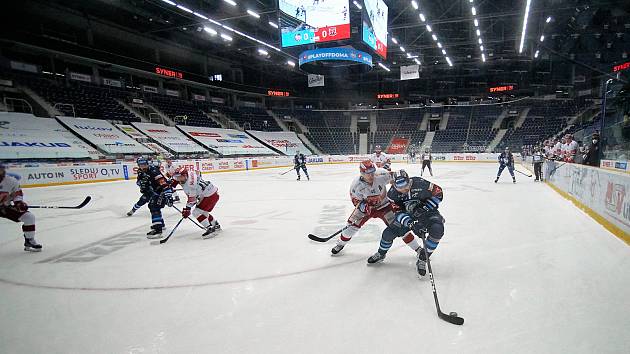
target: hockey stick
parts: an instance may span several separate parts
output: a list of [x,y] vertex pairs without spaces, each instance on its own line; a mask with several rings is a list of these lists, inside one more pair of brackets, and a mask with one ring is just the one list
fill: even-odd
[[151,245],[155,245],[162,244],[166,243],[174,233],[175,231],[184,219],[185,218],[181,218],[179,221],[171,231],[167,237],[158,241],[153,241],[152,240]]
[[30,205],[29,208],[34,209],[34,208],[51,209],[81,209],[91,201],[91,196],[87,196],[83,202],[76,206],[48,206],[34,205]]
[[[206,230],[206,228],[199,224],[193,219],[189,216],[187,219],[191,221],[194,224],[200,228],[204,230]],[[182,213],[182,211],[176,207],[174,206],[171,207],[173,208],[180,213]]]
[[[315,235],[311,234],[308,235],[308,238],[314,241],[321,242],[326,242],[328,241],[342,232],[351,226],[352,225],[347,225],[331,235],[327,237],[319,237]],[[358,205],[356,205],[351,213],[351,215],[355,212],[358,207],[359,203],[356,204]]]
[[314,241],[321,242],[326,242],[333,238],[339,234],[347,229],[350,225],[346,225],[346,226],[329,236],[327,237],[319,237],[315,235],[311,234],[308,235],[308,238]]
[[441,311],[439,303],[433,274],[427,249],[426,240],[426,230],[424,230],[418,236],[422,239],[423,243],[423,250],[427,264],[429,276],[431,284],[436,307],[438,316],[443,320],[456,325],[463,325],[464,321],[463,317],[458,317],[457,312],[450,312],[450,314],[446,314]]
[[291,168],[291,169],[286,171],[282,173],[280,173],[280,175],[284,175],[294,170],[296,168]]
[[550,177],[557,169],[558,169],[568,163],[566,162],[563,163],[557,166],[549,172]]
[[527,177],[532,177],[532,176],[531,174],[527,174],[516,169],[513,170],[521,174],[526,176]]

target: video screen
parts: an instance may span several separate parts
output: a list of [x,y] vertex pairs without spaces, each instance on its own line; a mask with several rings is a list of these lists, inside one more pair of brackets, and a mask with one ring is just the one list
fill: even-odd
[[362,19],[363,24],[362,29],[362,40],[373,49],[375,50],[377,54],[386,59],[387,49],[387,35],[388,9],[387,5],[381,0],[364,0],[364,3]]
[[286,47],[332,41],[346,39],[350,38],[350,23],[349,0],[279,0],[279,5],[280,13],[279,20],[281,31],[281,37],[282,47]]

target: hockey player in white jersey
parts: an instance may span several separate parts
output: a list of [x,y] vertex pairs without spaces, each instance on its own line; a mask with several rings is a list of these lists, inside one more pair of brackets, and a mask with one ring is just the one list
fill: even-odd
[[391,171],[391,166],[390,168],[391,162],[389,156],[388,156],[382,152],[382,149],[380,145],[375,146],[375,153],[371,156],[370,161],[378,168],[382,168],[388,171]]
[[188,198],[186,206],[182,209],[182,217],[187,218],[192,214],[202,226],[206,228],[205,233],[201,236],[204,238],[209,238],[213,236],[212,234],[221,229],[221,227],[217,220],[210,214],[216,205],[219,199],[218,188],[208,181],[203,180],[200,173],[196,171],[190,171],[185,167],[179,167],[176,171],[173,177],[179,182]]
[[[173,190],[174,192],[177,186],[178,186],[179,182],[175,179],[173,177],[177,170],[177,167],[174,165],[171,157],[166,157],[165,161],[165,165],[163,168],[163,174],[167,177],[167,181],[170,185]],[[180,201],[179,197],[175,192],[173,196],[173,200],[174,202],[178,202]]]
[[337,255],[366,222],[372,218],[379,218],[389,225],[394,219],[394,214],[387,198],[387,186],[391,183],[392,179],[391,174],[387,171],[383,169],[377,169],[369,159],[360,163],[360,173],[362,174],[353,181],[350,189],[351,202],[355,205],[355,209],[347,220],[347,227],[342,233],[336,245],[331,251],[333,255]]
[[14,222],[23,222],[22,229],[24,237],[24,251],[39,252],[42,250],[42,246],[35,241],[35,216],[28,210],[28,206],[23,199],[23,194],[18,181],[15,177],[6,174],[6,166],[0,161],[0,218],[8,219]]

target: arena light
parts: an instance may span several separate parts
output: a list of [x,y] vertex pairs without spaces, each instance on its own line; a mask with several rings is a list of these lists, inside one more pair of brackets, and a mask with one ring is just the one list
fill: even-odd
[[450,66],[452,67],[453,65],[450,58],[448,57],[449,56],[445,57],[445,59],[449,65]]
[[473,22],[474,22],[475,27],[478,27],[479,25],[479,23],[477,19],[475,18]]
[[484,53],[482,53],[481,56],[483,62],[486,62],[486,58]]
[[384,63],[379,62],[378,65],[385,70],[389,72],[391,71],[388,67],[383,64]]
[[401,46],[399,47],[402,52],[405,52],[405,48]]
[[268,51],[267,51],[264,49],[260,48],[257,50],[260,55],[265,56],[269,55]]
[[438,48],[442,48],[442,45],[439,41],[437,44]]
[[231,5],[231,6],[235,6],[238,4],[235,1],[231,0],[222,0],[225,2]]
[[478,42],[479,44],[483,44],[481,37],[480,39],[479,37]]
[[407,58],[412,59],[418,58],[418,55],[410,54],[412,53],[407,53]]
[[432,39],[435,41],[439,40],[438,39],[436,35],[434,34],[432,34]]
[[360,10],[362,10],[362,6],[355,0],[354,2],[353,0],[353,4]]
[[550,23],[552,21],[552,17],[551,16],[547,17],[546,22],[546,23]]
[[276,22],[269,21],[268,24],[273,27],[277,29],[279,28],[278,24],[274,23]]
[[415,10],[418,10],[419,8],[419,6],[416,0],[412,0],[411,3],[411,4]]
[[473,6],[471,9],[472,15],[475,16],[476,16],[476,8]]
[[247,8],[247,13],[251,16],[257,18],[257,19],[260,18],[260,15],[252,10],[248,9]]
[[174,6],[178,5],[172,1],[168,0],[161,0],[164,2],[170,5]]
[[427,24],[426,27],[426,28],[428,32],[432,32],[432,30],[431,26]]
[[419,14],[420,19],[422,22],[426,22],[426,19],[424,14],[422,13]]
[[484,47],[485,46],[481,45],[479,47],[481,52],[482,51],[483,52],[484,51]]
[[539,50],[536,50],[535,55],[534,53],[534,58],[538,58],[539,54]]
[[294,61],[290,60],[288,60],[287,62],[287,66],[288,65],[292,67],[295,67],[296,63]]
[[227,41],[232,41],[233,39],[232,37],[224,33],[221,33],[220,37]]
[[441,51],[443,55],[446,55],[446,52],[443,48]]
[[185,7],[181,5],[177,4],[176,7],[184,11],[192,14],[193,12],[192,10]]
[[479,29],[477,29],[476,32],[477,36],[481,36],[481,33]]
[[396,38],[392,37],[391,39],[394,44],[398,44],[398,42]]
[[193,12],[193,16],[194,15],[205,20],[208,20],[208,16],[207,18],[205,15],[195,12]]
[[213,36],[215,36],[219,33],[217,31],[209,27],[203,27],[204,31]]
[[524,48],[524,44],[526,35],[527,25],[529,14],[531,4],[531,0],[527,0],[526,5],[526,6],[523,18],[523,23],[521,37],[519,47],[519,53],[522,53]]
[[414,62],[419,65],[422,63],[418,60],[420,59],[414,58]]
[[540,40],[540,42],[543,42],[545,40],[545,36],[543,35],[541,35]]
[[473,3],[473,0],[469,0],[469,3]]

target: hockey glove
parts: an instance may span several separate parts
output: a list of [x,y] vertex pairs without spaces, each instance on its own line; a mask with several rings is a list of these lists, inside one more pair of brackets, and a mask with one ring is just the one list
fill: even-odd
[[14,203],[13,203],[16,209],[20,212],[24,212],[28,211],[28,206],[25,202],[21,201],[14,201]]
[[423,235],[427,232],[426,228],[423,223],[418,221],[414,221],[411,225],[411,228],[414,233],[415,234],[420,237],[420,235],[425,236]]
[[423,208],[426,211],[430,211],[437,210],[440,202],[442,201],[439,198],[435,197],[431,197],[425,201]]
[[188,218],[191,214],[191,208],[187,207],[185,207],[184,209],[183,207],[182,214],[182,218]]
[[172,207],[173,205],[173,200],[172,196],[173,192],[171,188],[166,188],[162,193],[163,196],[166,203],[169,207]]

